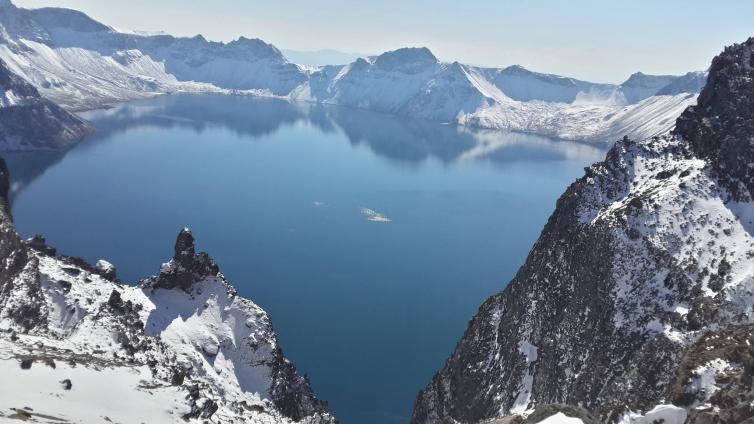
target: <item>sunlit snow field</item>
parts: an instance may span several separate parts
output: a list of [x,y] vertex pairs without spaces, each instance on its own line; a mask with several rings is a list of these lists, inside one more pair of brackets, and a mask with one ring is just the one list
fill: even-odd
[[200,249],[210,253],[243,296],[251,298],[270,313],[285,353],[310,378],[317,394],[328,401],[342,423],[407,423],[414,397],[451,352],[476,308],[487,296],[501,290],[518,269],[565,187],[584,172],[582,167],[602,158],[604,151],[587,145],[518,134],[478,131],[346,109],[220,95],[172,95],[86,114],[98,126],[98,133],[66,153],[6,154],[13,177],[13,210],[19,231],[26,237],[40,232],[62,253],[94,260],[102,257],[116,264],[120,279],[133,282],[158,271],[160,263],[170,258],[178,229],[189,225]]

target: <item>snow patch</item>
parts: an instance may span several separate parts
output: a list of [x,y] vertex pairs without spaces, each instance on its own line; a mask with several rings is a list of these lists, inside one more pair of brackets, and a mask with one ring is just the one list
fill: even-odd
[[526,358],[527,363],[536,362],[538,355],[538,351],[536,346],[532,344],[528,341],[524,341],[519,343],[519,352],[523,354]]
[[578,418],[566,416],[563,412],[559,412],[543,420],[538,422],[538,424],[583,424],[582,420]]
[[687,416],[687,410],[673,405],[664,404],[655,406],[654,408],[643,415],[633,412],[629,412],[624,414],[619,421],[618,424],[653,424],[657,423],[670,424],[684,424]]

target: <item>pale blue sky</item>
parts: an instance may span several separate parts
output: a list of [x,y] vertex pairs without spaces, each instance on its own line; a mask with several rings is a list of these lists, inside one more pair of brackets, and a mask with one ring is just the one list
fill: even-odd
[[490,66],[522,65],[533,70],[560,74],[600,82],[620,82],[633,72],[678,74],[707,68],[711,59],[725,45],[754,35],[754,0],[661,0],[606,1],[594,0],[549,1],[543,0],[394,0],[372,1],[335,0],[274,0],[15,0],[17,5],[25,7],[58,6],[79,9],[108,24],[123,29],[162,30],[175,35],[193,35],[200,33],[209,39],[226,41],[242,36],[260,38],[282,49],[314,50],[327,49],[371,54],[406,46],[427,46],[441,59]]

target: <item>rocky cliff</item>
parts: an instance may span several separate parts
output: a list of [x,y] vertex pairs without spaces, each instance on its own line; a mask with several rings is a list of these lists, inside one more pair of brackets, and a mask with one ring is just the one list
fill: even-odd
[[72,144],[93,131],[93,126],[41,96],[37,89],[12,72],[1,59],[0,61],[0,150],[60,149]]
[[16,234],[7,205],[8,171],[0,158],[0,342],[0,374],[5,382],[0,389],[0,422],[4,417],[43,422],[183,422],[188,421],[334,424],[326,403],[315,398],[307,379],[297,374],[295,367],[284,357],[267,313],[250,301],[239,297],[220,272],[217,264],[205,253],[196,253],[192,232],[184,228],[177,238],[174,257],[162,266],[159,273],[136,286],[119,283],[114,266],[102,260],[93,266],[77,258],[60,256],[39,237],[24,241]]
[[637,142],[625,138],[614,145],[603,162],[594,165],[565,192],[523,266],[504,291],[488,299],[474,316],[451,357],[417,398],[412,423],[476,423],[508,416],[525,416],[557,404],[583,407],[600,421],[628,423],[729,423],[754,422],[751,370],[754,338],[754,215],[753,142],[754,38],[728,48],[714,60],[698,106],[687,109],[680,118],[673,134]]

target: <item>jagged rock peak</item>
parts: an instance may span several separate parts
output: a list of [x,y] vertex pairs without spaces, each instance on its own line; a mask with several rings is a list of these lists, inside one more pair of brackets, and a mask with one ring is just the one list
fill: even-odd
[[8,205],[8,194],[10,187],[10,174],[6,163],[4,159],[0,157],[0,199],[4,205]]
[[689,108],[678,118],[675,131],[689,143],[696,154],[709,160],[712,167],[718,178],[736,200],[749,200],[754,198],[754,170],[749,166],[754,160],[754,145],[751,140],[754,135],[754,38],[750,38],[745,42],[728,47],[713,60],[705,87],[699,95],[697,105]]
[[194,283],[219,274],[219,268],[215,261],[205,252],[196,254],[194,239],[192,232],[187,228],[183,228],[178,235],[175,244],[175,252],[172,260],[162,266],[159,274],[142,282],[143,287],[170,289],[178,288],[187,292],[191,292]]
[[174,260],[178,263],[187,268],[189,268],[195,257],[195,240],[191,231],[189,228],[184,227],[178,234],[175,245],[175,249]]

